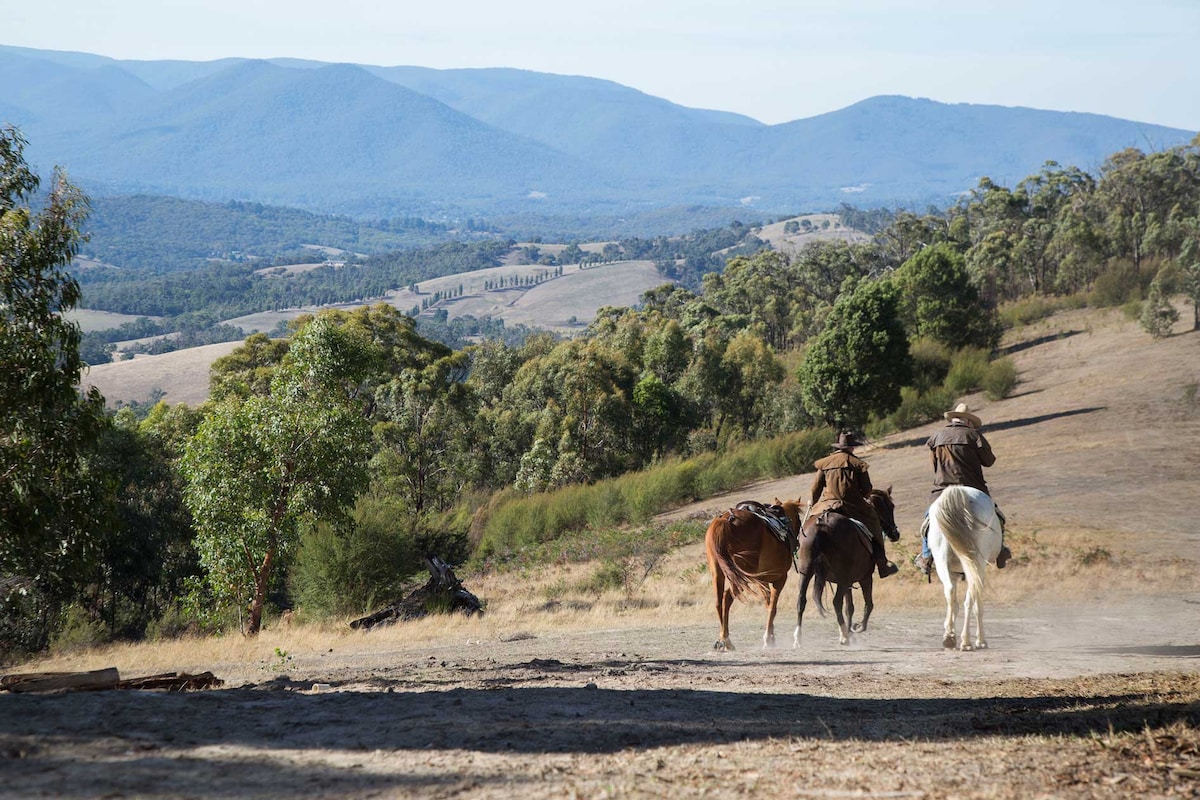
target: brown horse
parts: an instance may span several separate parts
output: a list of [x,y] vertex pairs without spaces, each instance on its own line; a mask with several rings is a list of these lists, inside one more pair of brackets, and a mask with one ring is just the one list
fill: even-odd
[[[735,650],[729,636],[729,613],[734,600],[747,594],[763,599],[767,605],[768,615],[763,641],[764,648],[775,647],[774,621],[779,597],[787,581],[788,572],[792,565],[793,546],[782,542],[753,510],[766,508],[757,503],[745,502],[713,519],[707,530],[705,539],[708,564],[712,577],[720,628],[719,638],[714,644],[714,650]],[[777,501],[776,505],[781,507],[788,521],[790,540],[794,541],[799,534],[800,505],[798,501]]]
[[[794,634],[794,646],[799,646],[802,621],[807,601],[806,596],[811,581],[813,599],[821,616],[826,615],[821,599],[826,582],[836,585],[833,602],[840,631],[839,643],[849,645],[856,631],[865,631],[873,608],[873,575],[875,567],[869,536],[850,518],[835,511],[829,511],[805,520],[796,556],[797,571],[802,575],[797,607],[797,624]],[[890,485],[886,490],[874,489],[868,499],[878,515],[887,538],[896,542],[900,535],[895,520]],[[854,605],[852,588],[856,583],[862,588],[864,611],[861,623],[853,624]]]

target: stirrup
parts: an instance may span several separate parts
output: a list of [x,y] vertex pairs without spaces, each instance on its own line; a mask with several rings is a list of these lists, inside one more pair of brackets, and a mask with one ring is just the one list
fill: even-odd
[[1007,546],[1002,546],[996,558],[996,565],[998,569],[1004,569],[1008,561],[1012,556],[1011,552]]

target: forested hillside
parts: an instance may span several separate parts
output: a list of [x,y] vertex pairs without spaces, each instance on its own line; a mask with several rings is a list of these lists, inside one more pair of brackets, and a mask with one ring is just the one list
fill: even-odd
[[[932,420],[968,391],[1003,398],[1020,380],[1011,361],[994,351],[1003,328],[1067,305],[1123,306],[1153,338],[1169,333],[1178,316],[1171,301],[1186,298],[1200,327],[1200,145],[1112,153],[1095,173],[1052,164],[1009,187],[983,179],[946,211],[861,216],[879,231],[870,241],[825,240],[786,252],[757,247],[745,225],[685,237],[613,242],[614,252],[662,261],[674,281],[644,295],[639,308],[608,308],[576,339],[532,334],[517,345],[488,339],[458,349],[422,336],[409,315],[383,303],[300,318],[287,339],[255,335],[213,367],[210,401],[197,408],[164,405],[103,415],[99,397],[76,398],[79,334],[58,315],[93,293],[186,313],[237,307],[240,297],[294,303],[306,292],[372,293],[428,270],[433,254],[468,264],[491,263],[504,242],[450,243],[431,250],[375,256],[312,280],[319,270],[257,280],[230,267],[195,274],[194,290],[173,275],[72,275],[64,269],[80,246],[83,200],[68,182],[59,185],[43,212],[26,209],[36,187],[15,132],[4,132],[3,222],[21,239],[5,251],[6,290],[14,293],[4,343],[29,369],[4,371],[0,465],[11,478],[0,497],[0,577],[7,592],[0,616],[9,649],[42,648],[70,622],[103,638],[222,628],[248,607],[247,631],[255,632],[272,609],[291,605],[314,613],[341,614],[393,593],[428,551],[460,563],[500,565],[521,551],[598,520],[583,491],[600,493],[608,525],[635,523],[668,505],[763,476],[803,470],[839,427],[875,435]],[[681,248],[703,242],[704,262],[692,265]],[[717,245],[753,245],[740,255]]]

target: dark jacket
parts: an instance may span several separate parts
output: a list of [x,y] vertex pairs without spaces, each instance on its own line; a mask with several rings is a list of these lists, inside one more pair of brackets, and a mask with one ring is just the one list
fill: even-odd
[[995,457],[986,439],[980,431],[965,423],[956,420],[941,429],[928,440],[934,474],[934,487],[931,494],[938,495],[946,486],[955,485],[970,486],[986,493],[989,491],[982,470],[995,464]]
[[812,506],[808,516],[815,516],[828,510],[838,511],[860,521],[877,536],[881,534],[882,526],[877,514],[868,499],[873,488],[868,473],[867,463],[851,453],[839,451],[813,463],[817,473],[811,488]]

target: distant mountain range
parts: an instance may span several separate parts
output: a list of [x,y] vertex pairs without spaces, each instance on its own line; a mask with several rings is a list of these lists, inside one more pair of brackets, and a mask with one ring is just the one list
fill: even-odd
[[0,46],[0,122],[17,125],[29,141],[27,156],[43,175],[58,164],[92,195],[153,194],[212,201],[245,200],[362,217],[453,214],[624,214],[684,205],[745,208],[764,213],[831,209],[844,201],[860,207],[945,204],[986,176],[1007,186],[1037,172],[1048,159],[1094,171],[1110,153],[1130,146],[1156,150],[1191,141],[1195,132],[1089,114],[939,102],[895,96],[872,97],[840,111],[769,126],[742,115],[683,107],[609,81],[506,69],[442,70],[312,62],[299,60],[127,61],[86,54]]

